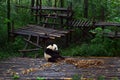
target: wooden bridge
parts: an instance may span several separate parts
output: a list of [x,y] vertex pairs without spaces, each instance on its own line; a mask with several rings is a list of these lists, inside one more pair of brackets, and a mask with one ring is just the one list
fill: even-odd
[[62,79],[69,80],[76,75],[78,75],[78,77],[83,76],[84,80],[88,80],[84,78],[88,78],[92,80],[98,80],[98,77],[103,76],[105,77],[105,80],[110,80],[114,78],[116,78],[120,79],[120,58],[118,57],[77,57],[72,59],[78,59],[83,61],[86,60],[102,60],[104,63],[98,66],[84,67],[84,66],[77,68],[75,65],[66,63],[66,62],[53,63],[49,63],[47,62],[42,58],[32,59],[34,58],[11,58],[7,60],[1,61],[0,62],[0,80],[11,80],[16,77],[15,76],[15,75],[19,75],[18,80],[34,80],[38,78],[36,77],[43,77],[45,79]]

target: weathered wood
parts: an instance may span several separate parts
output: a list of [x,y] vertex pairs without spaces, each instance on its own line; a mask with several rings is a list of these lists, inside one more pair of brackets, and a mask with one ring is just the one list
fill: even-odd
[[[34,14],[34,16],[37,16],[46,17],[50,18],[51,17],[52,18],[69,18],[73,15],[71,13],[69,14],[62,13],[61,15],[60,13],[56,15],[54,14],[50,14],[50,17],[47,16],[49,15],[47,14],[40,14],[42,15],[38,14]],[[57,17],[55,17],[55,16],[56,16]]]
[[66,34],[68,33],[68,31],[62,30],[56,30],[54,29],[41,27],[36,25],[28,25],[30,26],[34,26],[34,28],[44,30],[42,31],[46,31],[46,28],[47,30],[47,32],[52,32],[50,31],[54,32]]
[[[67,8],[63,8],[53,7],[43,7],[40,9],[44,10],[48,10],[59,11],[67,11],[68,9]],[[38,9],[39,11],[39,6],[38,8],[34,7],[31,9],[37,10]]]
[[[43,78],[48,80],[49,79],[65,79],[67,80],[71,78],[77,74],[79,76],[83,75],[83,78],[91,78],[96,80],[99,78],[97,77],[104,76],[105,78],[105,80],[110,80],[116,77],[119,79],[120,79],[120,58],[118,57],[78,57],[73,59],[82,60],[102,60],[105,62],[102,65],[98,66],[91,67],[85,68],[77,68],[73,65],[65,63],[66,62],[54,63],[50,63],[46,62],[43,58],[39,58],[35,59],[31,58],[11,58],[7,60],[1,61],[0,64],[0,79],[6,80],[10,80],[13,79],[12,72],[17,73],[21,77],[18,79],[22,80],[31,79],[35,80],[38,76],[43,77]],[[27,71],[29,72],[24,72]],[[1,67],[2,66],[4,67]]]
[[[28,43],[26,43],[24,49],[26,49],[28,47]],[[30,34],[28,37],[28,40],[30,40],[32,36]]]
[[41,48],[43,48],[36,43],[33,43],[33,42],[24,38],[24,39],[26,42],[31,44],[37,47]]
[[[31,7],[34,7],[35,0],[31,0]],[[33,14],[33,9],[31,9],[31,14]],[[16,6],[17,8],[17,5]],[[18,5],[18,7],[19,7],[19,6]]]
[[120,27],[120,23],[108,22],[97,22],[93,25],[97,27],[102,26],[115,26]]
[[20,35],[18,34],[22,35],[26,35],[39,36],[45,38],[58,37],[66,36],[64,34],[70,33],[67,31],[61,31],[48,28],[44,28],[36,25],[28,25],[29,27],[21,29],[15,30],[14,33]]
[[58,23],[54,23],[50,22],[52,23],[48,22],[39,22],[46,25],[61,25]]

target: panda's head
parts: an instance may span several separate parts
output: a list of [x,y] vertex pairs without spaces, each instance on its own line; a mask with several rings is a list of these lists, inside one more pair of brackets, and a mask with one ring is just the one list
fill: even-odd
[[58,46],[55,44],[53,44],[53,49],[54,51],[58,51]]
[[54,51],[58,51],[58,46],[56,44],[52,44],[52,45],[47,46],[47,49],[50,49]]

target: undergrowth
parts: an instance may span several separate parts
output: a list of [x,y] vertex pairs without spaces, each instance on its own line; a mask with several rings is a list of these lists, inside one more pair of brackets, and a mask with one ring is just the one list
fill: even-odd
[[61,51],[64,56],[69,56],[67,55],[72,56],[112,56],[110,57],[115,56],[120,56],[120,48],[119,50],[120,44],[120,40],[118,39],[113,39],[107,38],[105,35],[104,37],[102,33],[109,33],[110,31],[109,29],[103,30],[101,28],[97,28],[94,30],[95,32],[96,33],[94,38],[90,40],[90,41],[89,43],[83,42],[85,43],[75,45],[71,45],[69,48],[62,50]]

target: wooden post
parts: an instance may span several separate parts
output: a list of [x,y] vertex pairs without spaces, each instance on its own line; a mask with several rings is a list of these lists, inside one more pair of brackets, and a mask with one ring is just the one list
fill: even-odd
[[10,34],[9,33],[10,37],[10,41],[14,42],[15,40],[15,35],[13,34],[14,30],[14,21],[12,21]]
[[63,7],[64,5],[64,0],[60,0],[60,6]]
[[38,22],[38,15],[37,17],[39,9],[39,4],[38,0],[36,0],[36,15],[35,20],[37,24]]
[[40,0],[39,4],[40,2],[39,7],[39,13],[40,17],[39,17],[41,22],[42,18],[42,0]]
[[55,8],[57,5],[57,0],[53,1],[55,2],[54,5]]
[[[65,6],[64,5],[63,6],[64,2],[63,0],[60,0],[60,7],[61,7]],[[63,18],[61,18],[61,27],[63,27]],[[61,10],[61,15],[63,13]]]
[[51,6],[51,0],[48,0],[48,6]]
[[84,0],[84,17],[87,18],[88,18],[88,0]]
[[10,4],[10,0],[7,0],[7,17],[9,21],[7,23],[7,27],[8,37],[8,41],[10,37],[10,31],[11,27],[10,20],[10,10],[11,12],[10,6],[11,8]]
[[[34,7],[34,4],[35,0],[31,0],[31,7]],[[31,15],[33,13],[33,9],[31,9]]]
[[105,9],[102,5],[101,10],[101,21],[105,21]]

